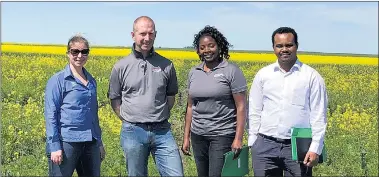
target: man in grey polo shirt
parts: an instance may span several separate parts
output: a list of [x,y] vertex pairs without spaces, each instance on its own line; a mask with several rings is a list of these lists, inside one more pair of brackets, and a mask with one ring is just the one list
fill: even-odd
[[132,53],[117,62],[114,66],[111,73],[108,96],[111,101],[112,108],[122,121],[121,138],[121,144],[126,158],[128,175],[131,176],[147,176],[148,172],[147,165],[150,152],[155,159],[156,164],[161,176],[183,176],[183,170],[182,163],[178,148],[172,134],[168,120],[170,113],[175,101],[175,96],[178,92],[178,87],[175,69],[172,62],[155,52],[153,46],[156,35],[155,25],[152,19],[146,16],[141,16],[134,21],[132,36],[134,41],[132,49]]

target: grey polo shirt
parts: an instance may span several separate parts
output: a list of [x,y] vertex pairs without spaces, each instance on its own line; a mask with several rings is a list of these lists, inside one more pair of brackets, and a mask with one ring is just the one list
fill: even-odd
[[121,97],[122,103],[120,109],[120,116],[126,121],[136,123],[144,123],[161,122],[169,118],[169,114],[170,114],[167,101],[167,96],[173,96],[178,93],[178,86],[175,68],[171,61],[157,53],[152,49],[149,56],[144,59],[140,52],[135,51],[133,46],[132,53],[118,61],[114,66],[111,73],[108,94],[109,99],[120,99]]
[[188,89],[189,95],[193,102],[192,109],[192,116],[191,131],[196,134],[206,136],[214,136],[234,134],[236,130],[236,117],[237,113],[235,103],[232,94],[242,92],[247,90],[247,85],[245,77],[239,67],[234,64],[230,63],[226,60],[223,60],[219,65],[207,73],[203,70],[204,62],[197,66],[191,69],[188,78]]

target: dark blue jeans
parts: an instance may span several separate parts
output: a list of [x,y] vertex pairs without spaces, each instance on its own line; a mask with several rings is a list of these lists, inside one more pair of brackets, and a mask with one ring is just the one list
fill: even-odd
[[191,132],[191,142],[194,156],[196,164],[198,176],[221,176],[221,174],[224,162],[224,153],[231,151],[231,146],[234,140],[235,134],[230,135],[226,136],[201,136]]
[[290,142],[280,142],[269,139],[258,135],[256,142],[252,145],[252,162],[253,166],[254,176],[312,176],[312,168],[310,167],[308,168],[304,165],[293,160],[292,159],[292,155],[291,146]]
[[57,165],[52,162],[50,158],[50,152],[47,152],[48,164],[49,172],[49,176],[72,176],[75,168],[80,167],[81,172],[80,176],[100,176],[100,166],[101,162],[100,157],[100,151],[98,146],[96,140],[89,142],[62,142],[63,160],[61,164]]

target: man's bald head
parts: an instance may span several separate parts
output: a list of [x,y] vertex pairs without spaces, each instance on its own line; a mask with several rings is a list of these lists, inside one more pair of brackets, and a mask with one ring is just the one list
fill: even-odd
[[155,32],[155,24],[154,22],[150,17],[146,16],[142,16],[138,17],[134,22],[133,25],[133,31],[136,32],[134,31],[138,30],[138,26],[142,23],[150,23],[153,27]]
[[154,21],[149,17],[145,16],[142,16],[137,18],[134,22],[133,27],[133,32],[131,32],[131,35],[135,43],[135,50],[141,52],[144,56],[148,54],[151,50],[153,46],[155,40],[156,34]]

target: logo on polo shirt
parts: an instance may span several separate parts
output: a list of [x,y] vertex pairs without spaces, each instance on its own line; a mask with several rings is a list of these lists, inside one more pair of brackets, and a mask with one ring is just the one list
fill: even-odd
[[225,75],[221,73],[219,74],[215,74],[214,77],[216,78],[217,77],[221,77]]
[[159,67],[153,67],[152,70],[154,72],[161,72],[161,68]]

